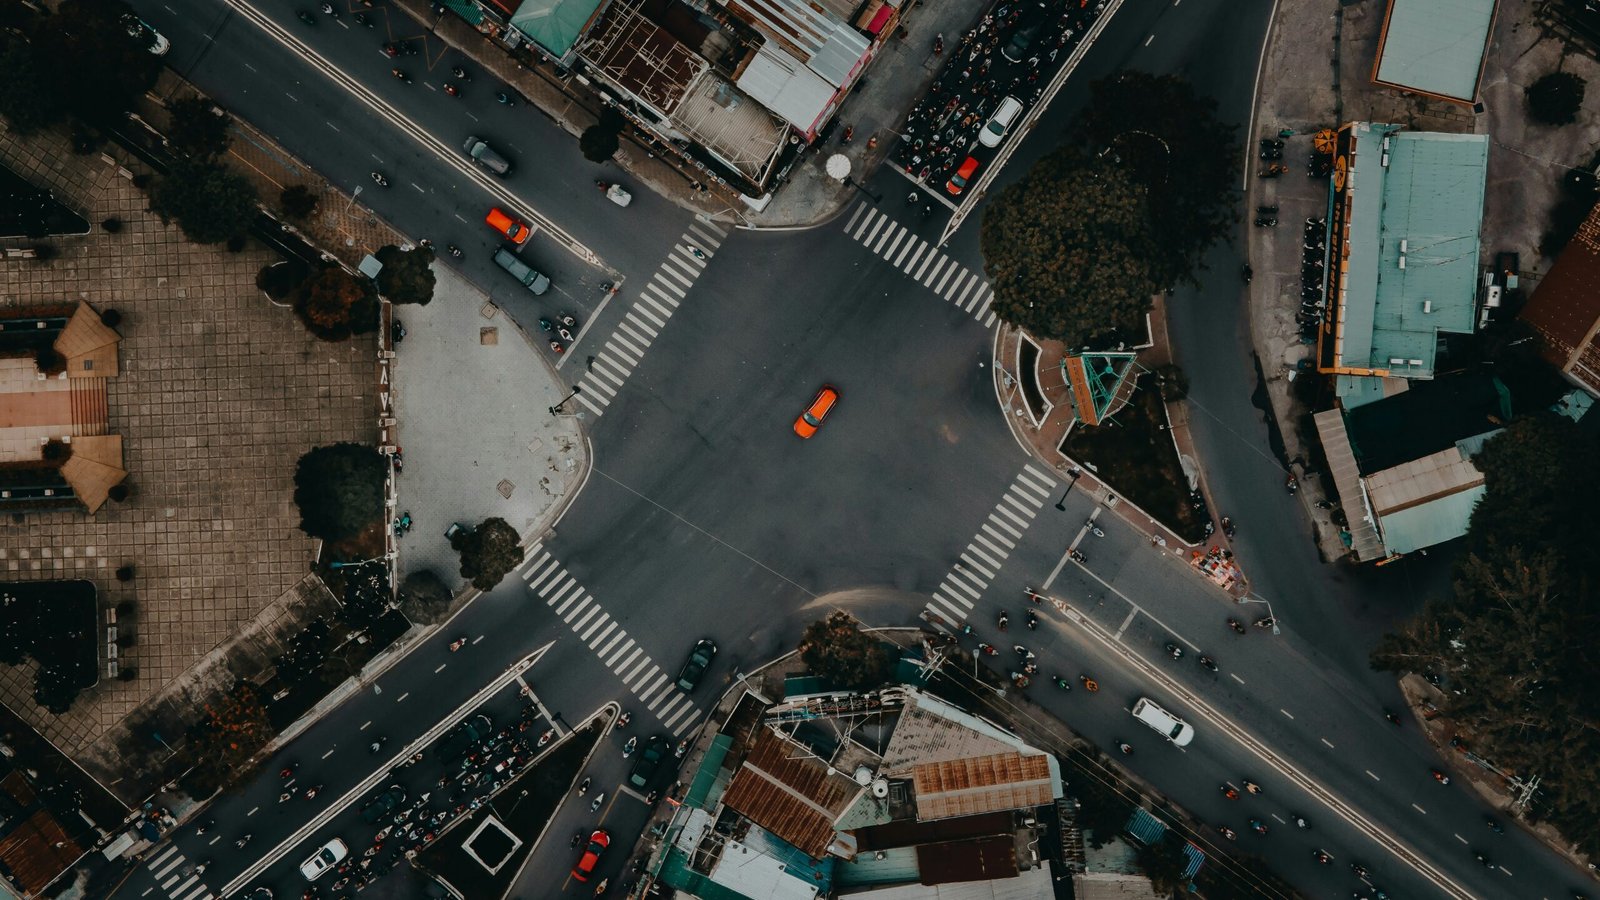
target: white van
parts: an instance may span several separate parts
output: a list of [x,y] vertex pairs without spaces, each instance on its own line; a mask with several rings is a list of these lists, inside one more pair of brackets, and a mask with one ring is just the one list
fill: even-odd
[[1002,100],[999,106],[983,127],[979,135],[979,143],[986,147],[996,147],[1003,141],[1007,132],[1023,108],[1022,103],[1015,98],[1008,96]]
[[1141,697],[1133,708],[1132,713],[1135,718],[1161,734],[1176,746],[1182,747],[1188,745],[1194,738],[1195,730],[1182,720],[1173,715],[1150,699]]

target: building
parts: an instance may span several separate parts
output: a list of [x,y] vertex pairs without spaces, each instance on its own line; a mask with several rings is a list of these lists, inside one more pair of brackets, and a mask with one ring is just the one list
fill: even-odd
[[1333,168],[1326,259],[1326,303],[1318,333],[1317,364],[1323,373],[1356,377],[1433,378],[1439,345],[1447,334],[1470,334],[1475,330],[1479,269],[1479,242],[1489,142],[1487,135],[1463,135],[1405,131],[1399,126],[1355,121],[1338,131]]
[[1572,381],[1593,395],[1600,396],[1600,347],[1596,344],[1600,329],[1600,205],[1596,205],[1530,298],[1520,315],[1541,338],[1543,356]]
[[1511,419],[1510,396],[1502,383],[1490,376],[1462,376],[1412,384],[1396,394],[1356,405],[1347,404],[1316,414],[1314,418],[1346,518],[1345,541],[1359,562],[1376,561],[1410,553],[1465,535],[1473,509],[1485,492],[1483,476],[1471,461],[1483,444]]
[[772,704],[748,692],[738,701],[698,768],[668,828],[651,872],[655,882],[696,897],[806,899],[837,893],[908,900],[929,896],[1038,897],[1050,893],[1051,876],[1037,849],[1045,829],[1039,820],[1064,795],[1059,761],[1002,728],[915,688],[894,687],[867,694],[803,694]]
[[1471,106],[1476,101],[1496,9],[1496,0],[1390,0],[1371,80],[1378,85]]

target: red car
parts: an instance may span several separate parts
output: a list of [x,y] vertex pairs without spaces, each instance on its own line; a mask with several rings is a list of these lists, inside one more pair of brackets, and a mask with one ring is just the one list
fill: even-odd
[[979,165],[979,161],[969,155],[947,183],[947,191],[954,196],[962,193]]
[[582,856],[572,871],[573,878],[580,882],[586,882],[596,867],[603,852],[608,848],[610,840],[609,835],[605,830],[596,830],[591,835],[587,846]]
[[807,439],[816,434],[823,421],[839,399],[839,391],[831,385],[824,385],[809,406],[794,423],[793,430],[801,439]]

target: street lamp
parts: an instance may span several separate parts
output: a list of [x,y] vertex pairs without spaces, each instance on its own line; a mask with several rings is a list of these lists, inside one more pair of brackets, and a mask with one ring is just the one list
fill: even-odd
[[553,416],[557,415],[566,403],[581,393],[581,386],[575,385],[569,394],[559,402],[553,406],[549,407],[549,413]]
[[1060,499],[1055,504],[1055,508],[1059,511],[1065,512],[1065,502],[1068,495],[1074,486],[1082,473],[1081,469],[1074,468],[1070,473],[1071,480]]
[[332,561],[327,566],[332,570],[337,571],[343,568],[350,567],[356,567],[373,562],[386,561],[389,557],[386,555],[369,559],[354,561]]
[[1279,635],[1281,632],[1277,618],[1272,608],[1270,601],[1266,599],[1252,596],[1247,596],[1237,601],[1241,604],[1248,603],[1258,603],[1267,606],[1268,616],[1271,620],[1271,630],[1274,635]]

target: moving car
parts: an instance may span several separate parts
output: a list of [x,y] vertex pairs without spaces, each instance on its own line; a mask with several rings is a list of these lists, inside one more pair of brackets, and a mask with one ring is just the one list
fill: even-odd
[[364,822],[373,824],[400,806],[407,798],[407,792],[400,784],[394,784],[367,801],[361,808],[361,816]]
[[340,838],[333,838],[320,848],[300,865],[301,874],[308,879],[314,881],[330,869],[338,865],[348,854],[348,848]]
[[952,176],[946,187],[947,191],[953,195],[961,194],[979,165],[979,161],[973,157],[969,156]]
[[710,639],[702,639],[695,645],[681,669],[676,682],[677,687],[684,692],[692,692],[696,687],[717,653],[717,647]]
[[510,162],[500,155],[483,140],[475,136],[469,136],[464,145],[464,152],[480,166],[497,175],[507,176],[512,168]]
[[1004,139],[1007,132],[1023,108],[1022,103],[1014,97],[1008,96],[1002,100],[995,112],[986,122],[979,135],[979,143],[986,147],[997,147]]
[[609,835],[604,829],[598,829],[592,833],[583,854],[571,873],[573,878],[580,882],[586,882],[596,867],[603,852],[608,848],[610,841]]
[[1132,713],[1135,718],[1161,734],[1176,746],[1182,747],[1191,743],[1195,735],[1195,730],[1182,720],[1173,715],[1148,698],[1140,698],[1133,708]]
[[1003,56],[1012,62],[1021,63],[1031,50],[1041,30],[1039,24],[1017,29],[1002,51]]
[[123,16],[121,20],[129,35],[140,40],[153,55],[164,56],[170,49],[170,41],[151,26],[132,13]]
[[503,247],[497,249],[493,256],[493,261],[515,277],[535,295],[543,295],[549,288],[551,283],[549,278],[533,269],[509,250]]
[[518,246],[526,243],[531,236],[532,230],[528,225],[510,216],[497,207],[493,207],[486,217],[487,224],[514,242]]
[[669,744],[666,738],[658,734],[650,737],[635,761],[629,776],[629,783],[636,788],[644,788],[654,776],[669,749]]
[[824,384],[810,405],[795,421],[793,427],[794,432],[803,439],[808,439],[816,433],[825,418],[838,401],[840,392],[832,386]]

